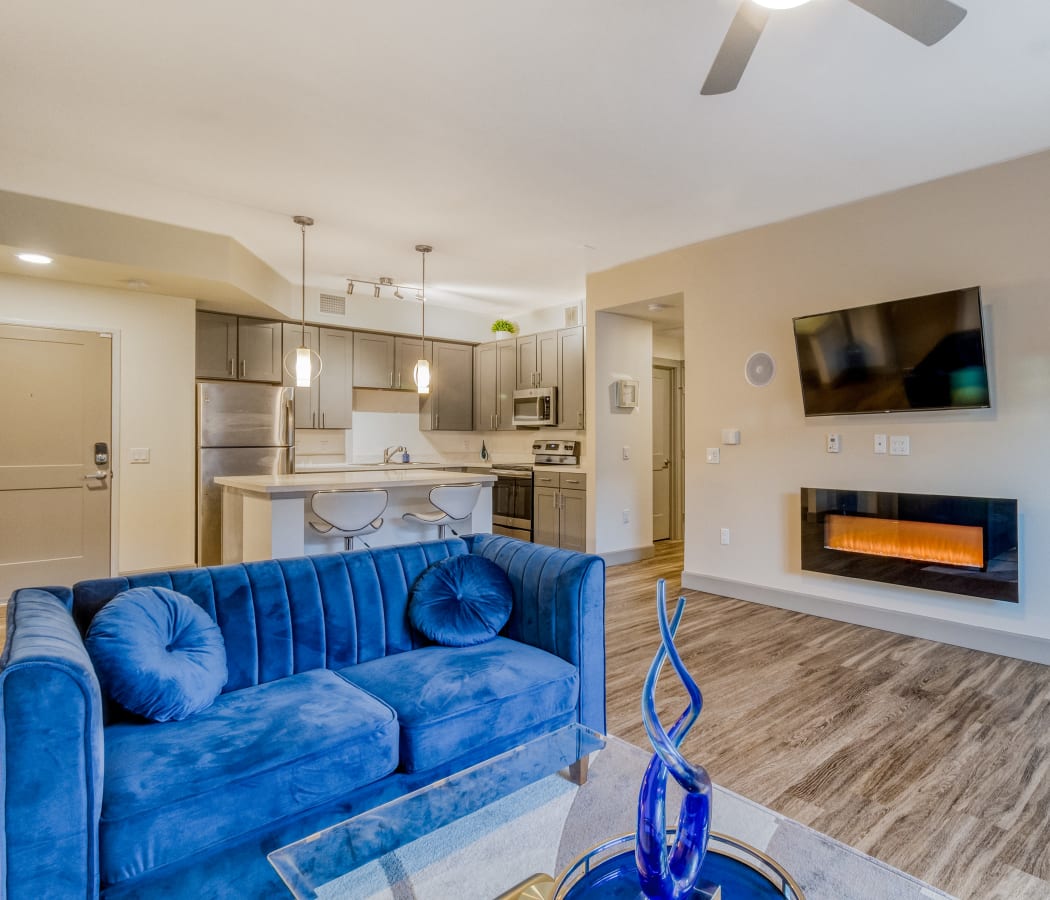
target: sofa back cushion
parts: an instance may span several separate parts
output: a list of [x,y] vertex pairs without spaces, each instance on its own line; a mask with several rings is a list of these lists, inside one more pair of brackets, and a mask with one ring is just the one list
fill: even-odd
[[407,614],[408,592],[414,581],[432,562],[468,552],[465,541],[454,539],[355,552],[165,572],[87,581],[74,585],[73,613],[81,633],[85,634],[96,612],[118,594],[130,587],[157,586],[173,589],[191,598],[218,623],[225,641],[228,675],[224,693],[317,668],[337,669],[418,647],[426,640],[411,628]]

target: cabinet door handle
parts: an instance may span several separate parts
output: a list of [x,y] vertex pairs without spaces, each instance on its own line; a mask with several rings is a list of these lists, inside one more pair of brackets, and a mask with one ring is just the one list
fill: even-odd
[[326,415],[323,411],[321,414],[321,425],[322,429],[326,427],[325,424],[325,417]]
[[389,375],[389,384],[390,388],[393,388],[394,384],[394,377],[392,369]]
[[312,412],[311,417],[311,427],[316,428],[316,412]]
[[439,430],[439,414],[435,414],[434,421],[434,426],[435,430]]
[[234,370],[234,359],[229,357],[228,362],[228,376],[233,377],[235,373]]
[[240,377],[244,378],[246,374],[246,360],[242,359],[240,362]]
[[401,388],[402,374],[399,370],[397,376],[397,388],[399,389]]
[[584,427],[583,420],[583,415],[582,411],[577,413],[577,426],[580,430]]

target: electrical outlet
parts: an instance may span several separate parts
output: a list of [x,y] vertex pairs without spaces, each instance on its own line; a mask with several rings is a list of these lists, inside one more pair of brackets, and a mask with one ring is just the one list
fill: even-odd
[[720,451],[718,447],[710,448],[710,447],[706,449],[706,462],[709,464],[720,464]]
[[622,520],[624,524],[628,524],[630,521],[630,509],[623,509],[622,514]]
[[874,435],[874,454],[886,454],[888,445],[887,440],[887,435],[883,433],[878,433]]
[[835,433],[828,433],[826,436],[826,453],[839,453],[841,448],[841,438],[839,434]]
[[910,436],[906,435],[891,435],[889,439],[890,443],[890,455],[903,456],[910,455]]
[[720,545],[726,546],[730,544],[730,529],[725,527],[720,529]]

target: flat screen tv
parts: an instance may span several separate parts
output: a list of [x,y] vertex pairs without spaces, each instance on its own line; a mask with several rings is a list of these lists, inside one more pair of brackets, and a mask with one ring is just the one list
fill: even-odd
[[903,299],[793,319],[805,415],[814,416],[944,409],[973,409],[990,407],[990,398],[979,287]]

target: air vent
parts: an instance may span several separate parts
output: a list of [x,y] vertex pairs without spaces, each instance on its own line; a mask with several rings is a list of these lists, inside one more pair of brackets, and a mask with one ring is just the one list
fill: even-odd
[[320,293],[319,312],[336,315],[345,316],[346,312],[346,300],[345,296]]

